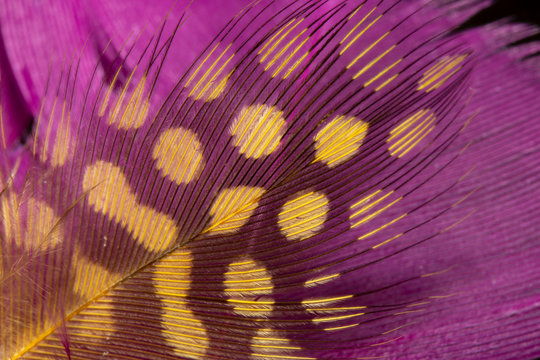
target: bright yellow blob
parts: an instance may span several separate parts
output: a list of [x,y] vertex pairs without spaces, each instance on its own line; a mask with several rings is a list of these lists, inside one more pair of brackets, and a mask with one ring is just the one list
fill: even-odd
[[320,192],[304,191],[296,194],[284,204],[278,218],[278,224],[284,236],[289,240],[303,240],[317,234],[322,228],[327,218],[327,213],[329,209],[329,202],[326,196]]
[[235,118],[230,129],[230,133],[233,138],[233,145],[239,149],[239,152],[247,158],[258,158],[269,155],[277,149],[286,130],[286,123],[283,117],[283,113],[274,106],[263,105],[254,105],[243,108],[239,115]]
[[340,116],[327,123],[315,136],[315,143],[316,155],[314,161],[321,161],[330,167],[334,167],[343,163],[352,158],[358,151],[367,133],[368,127],[367,123],[356,119],[350,116],[346,117]]
[[190,130],[181,128],[169,129],[162,133],[158,141],[153,149],[152,155],[155,162],[155,167],[166,177],[177,184],[186,184],[193,180],[198,178],[205,165],[202,147],[196,134]]
[[205,233],[209,232],[218,234],[227,233],[233,233],[239,230],[249,219],[257,207],[260,199],[265,192],[264,188],[256,187],[241,186],[234,188],[229,188],[221,191],[217,196],[210,210],[210,214],[212,218],[210,223],[204,231]]

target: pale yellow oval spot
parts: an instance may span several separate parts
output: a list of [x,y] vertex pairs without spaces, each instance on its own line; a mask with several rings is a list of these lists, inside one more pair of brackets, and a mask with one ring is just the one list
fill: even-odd
[[91,299],[119,280],[119,276],[115,274],[110,273],[107,268],[98,263],[89,260],[83,250],[77,247],[74,252],[72,260],[73,280],[73,291],[84,300]]
[[232,66],[231,60],[236,56],[230,50],[232,44],[230,44],[221,52],[217,49],[223,46],[218,42],[214,47],[193,71],[183,87],[190,89],[189,96],[197,100],[210,101],[216,99],[223,93],[232,74],[233,70],[228,71]]
[[307,44],[309,39],[307,28],[298,27],[305,19],[293,19],[288,23],[277,31],[269,40],[264,43],[261,49],[258,53],[259,57],[259,61],[264,67],[264,71],[272,71],[272,77],[280,76],[281,78],[285,79],[305,60],[309,53],[309,48]]
[[[146,82],[146,77],[143,77],[139,82],[133,91],[126,90],[130,82],[127,83],[115,104],[112,104],[112,108],[109,114],[109,125],[115,125],[120,129],[136,129],[142,126],[145,122],[147,118],[149,107],[149,100],[144,91]],[[109,100],[108,96],[104,101],[104,106],[106,106]],[[129,81],[133,80],[131,76]]]
[[351,116],[339,116],[328,123],[318,132],[314,139],[316,152],[314,162],[321,161],[330,167],[334,167],[352,158],[358,151],[367,133],[368,127],[367,123],[356,119]]
[[286,123],[283,117],[283,113],[274,106],[270,106],[263,104],[258,105],[254,105],[243,108],[240,113],[234,120],[229,130],[233,138],[233,145],[239,149],[239,152],[247,158],[258,158],[269,155],[277,149],[286,130]]
[[462,62],[469,56],[465,54],[456,54],[458,55],[446,56],[444,57],[426,71],[418,83],[418,90],[423,90],[429,93],[430,92],[442,86],[445,82],[462,68]]
[[388,150],[391,156],[403,157],[419,144],[419,142],[423,139],[434,129],[435,125],[434,125],[436,118],[433,112],[429,109],[422,109],[417,112],[400,123],[391,130],[389,138],[385,141],[389,144]]
[[284,204],[278,218],[278,224],[282,232],[288,240],[304,240],[318,233],[322,228],[327,218],[327,213],[329,209],[329,202],[327,198],[323,193],[310,191],[304,191],[296,194]]
[[180,127],[178,128],[169,129],[162,133],[158,141],[154,147],[152,155],[155,162],[155,167],[160,170],[161,174],[177,184],[186,184],[193,180],[198,178],[205,165],[203,157],[203,149],[196,134],[190,130]]
[[265,191],[263,188],[257,187],[240,186],[235,188],[230,188],[223,190],[219,193],[210,210],[210,214],[212,217],[211,221],[203,233],[209,232],[218,234],[227,233],[232,233],[238,231],[249,219],[257,207],[260,199]]
[[178,231],[174,221],[166,215],[160,213],[151,208],[138,203],[137,197],[130,188],[120,168],[110,163],[99,161],[94,164],[86,167],[82,187],[88,194],[86,198],[95,211],[103,214],[118,223],[126,229],[136,241],[150,251],[159,251],[167,248],[174,243],[178,235]]
[[225,288],[225,293],[231,296],[243,296],[262,295],[272,293],[273,287],[272,276],[265,266],[252,258],[246,257],[239,261],[229,264],[227,271],[224,275],[225,279],[223,283]]

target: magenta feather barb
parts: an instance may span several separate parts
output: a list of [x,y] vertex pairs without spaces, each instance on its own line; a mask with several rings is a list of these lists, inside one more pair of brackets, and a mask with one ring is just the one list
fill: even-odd
[[540,87],[538,29],[529,17],[500,21],[489,17],[503,1],[331,0],[299,1],[120,1],[78,0],[1,1],[0,12],[0,359],[293,359],[534,359],[540,356],[540,255],[538,198]]

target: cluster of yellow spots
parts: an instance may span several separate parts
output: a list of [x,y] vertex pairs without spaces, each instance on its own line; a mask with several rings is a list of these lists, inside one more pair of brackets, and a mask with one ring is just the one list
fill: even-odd
[[239,152],[247,158],[252,158],[256,159],[270,154],[277,149],[286,130],[286,123],[282,112],[274,107],[263,104],[259,105],[254,105],[243,108],[240,113],[234,120],[229,130],[234,142],[234,146],[239,148]]
[[[226,72],[230,65],[231,60],[235,57],[235,53],[229,54],[232,44],[229,44],[223,51],[219,52],[218,48],[222,45],[217,43],[193,72],[184,85],[184,88],[190,89],[189,96],[197,100],[211,101],[219,97],[225,89],[233,70]],[[204,72],[202,69],[206,69]]]
[[216,234],[233,233],[239,230],[249,219],[257,207],[260,199],[265,192],[264,188],[256,187],[240,186],[233,188],[228,188],[221,191],[217,196],[210,210],[211,220],[203,233],[211,233]]
[[434,123],[436,119],[435,115],[428,109],[422,109],[400,123],[390,131],[390,135],[386,141],[389,145],[388,149],[391,156],[396,156],[400,158],[404,156],[409,152],[435,128]]
[[288,78],[295,69],[297,69],[307,56],[308,52],[306,44],[309,39],[306,28],[300,29],[298,27],[305,19],[293,19],[275,33],[262,47],[258,53],[259,57],[259,61],[264,67],[265,71],[272,71],[272,77],[280,76],[284,79]]
[[316,135],[314,139],[316,152],[314,162],[321,161],[330,167],[334,167],[352,158],[358,151],[367,133],[368,128],[368,124],[351,116],[339,116],[334,119],[324,126]]
[[110,163],[99,161],[94,164],[86,167],[82,186],[84,191],[88,192],[87,199],[96,212],[102,213],[125,228],[137,242],[149,250],[158,252],[168,248],[176,240],[178,232],[173,220],[167,216],[156,211],[150,207],[139,204],[137,197],[131,189],[120,168]]
[[5,238],[14,241],[15,245],[26,250],[33,250],[42,249],[55,246],[62,241],[64,236],[62,227],[60,223],[60,218],[56,215],[54,210],[44,201],[31,198],[23,203],[15,193],[9,192],[1,198],[0,202],[3,228]]
[[445,56],[423,74],[422,78],[418,81],[418,90],[423,90],[427,92],[430,92],[440,87],[452,76],[462,68],[462,63],[468,55],[464,54],[459,55]]
[[303,191],[293,195],[283,206],[278,216],[278,224],[283,234],[287,239],[292,241],[297,240],[304,240],[318,233],[322,228],[327,218],[327,213],[329,209],[329,201],[323,193],[311,191]]
[[[109,125],[114,125],[119,129],[137,129],[143,125],[147,118],[149,107],[149,98],[145,93],[146,77],[143,76],[138,82],[134,90],[128,89],[133,80],[135,69],[131,74],[119,97],[111,106],[109,113]],[[99,117],[103,116],[112,96],[112,91],[115,86],[118,74],[114,78],[103,101]]]
[[196,134],[190,130],[180,127],[169,129],[162,133],[159,139],[153,149],[152,155],[157,169],[161,171],[162,175],[179,185],[182,184],[187,184],[191,181],[197,179],[205,165],[202,147]]

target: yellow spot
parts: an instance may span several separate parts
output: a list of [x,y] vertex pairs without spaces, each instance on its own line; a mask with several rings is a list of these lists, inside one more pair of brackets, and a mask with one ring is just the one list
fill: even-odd
[[263,105],[254,105],[243,108],[239,115],[235,119],[230,129],[230,133],[233,137],[234,146],[239,148],[239,152],[248,158],[259,158],[270,154],[277,149],[284,134],[286,129],[286,124],[281,111],[272,106]]
[[53,247],[62,241],[64,236],[63,229],[59,223],[59,218],[48,204],[41,200],[31,198],[26,202],[20,202],[16,194],[11,192],[1,198],[2,222],[6,239],[13,240],[17,247],[36,250],[40,248]]
[[259,61],[264,67],[265,71],[273,70],[272,77],[280,76],[285,79],[302,63],[309,53],[306,44],[309,39],[306,33],[307,29],[305,28],[301,30],[296,29],[298,25],[302,23],[303,19],[296,20],[294,19],[279,30],[265,43],[259,53],[260,56]]
[[225,279],[223,283],[227,294],[231,296],[237,295],[246,296],[268,294],[272,292],[273,288],[272,276],[262,264],[248,257],[239,262],[229,264],[227,271],[224,275]]
[[[58,99],[55,99],[51,112],[47,126],[43,148],[41,152],[39,152],[39,157],[43,163],[50,159],[50,164],[54,167],[62,166],[66,161],[70,153],[71,144],[70,125],[70,113],[66,101],[62,101],[62,108],[58,119],[56,117]],[[56,133],[55,138],[52,144],[52,150],[50,155],[49,152],[51,139],[53,128],[56,128]],[[55,127],[51,126],[56,124],[57,120],[59,125]]]
[[255,353],[260,353],[264,352],[272,359],[272,353],[283,354],[284,351],[289,352],[295,350],[301,350],[301,348],[296,346],[292,346],[290,342],[286,337],[280,336],[279,332],[273,329],[266,329],[258,329],[255,336],[251,340],[251,350]]
[[[342,55],[372,26],[383,16],[380,15],[355,35],[340,52],[340,55]],[[375,10],[376,8],[375,6],[371,11],[362,18],[347,34],[339,43],[342,44],[357,31],[357,30]]]
[[296,194],[288,201],[284,205],[278,217],[278,224],[282,232],[288,240],[304,240],[316,234],[321,230],[326,219],[329,208],[329,202],[326,196],[320,192],[304,191]]
[[209,345],[209,339],[203,324],[189,309],[186,305],[177,305],[174,307],[165,307],[162,309],[163,313],[162,317],[164,321],[160,323],[163,328],[161,332],[165,339],[168,345],[172,347],[175,354],[184,358],[197,359],[206,359],[205,355]]
[[391,202],[384,201],[393,194],[393,190],[385,194],[380,190],[378,190],[373,193],[364,197],[352,205],[350,209],[351,211],[350,219],[351,223],[351,229],[367,223],[401,200],[401,197]]
[[249,219],[257,207],[260,199],[264,193],[264,189],[257,187],[240,186],[235,188],[230,188],[223,190],[219,193],[210,210],[210,214],[212,217],[211,221],[207,228],[202,232],[206,233],[209,232],[218,234],[227,233],[232,233],[238,231]]
[[368,128],[368,124],[362,121],[357,120],[353,117],[349,116],[348,117],[340,116],[331,121],[320,130],[315,137],[315,144],[316,154],[314,162],[321,161],[330,167],[334,167],[352,158],[358,151],[367,133]]
[[83,181],[83,189],[88,192],[87,199],[94,210],[107,216],[110,220],[114,220],[126,229],[136,241],[150,251],[158,251],[168,248],[176,240],[178,231],[173,220],[149,207],[139,204],[136,196],[130,188],[120,168],[104,161],[99,161],[86,168]]
[[193,180],[198,178],[205,164],[203,157],[202,147],[195,133],[187,129],[181,128],[169,129],[162,133],[158,141],[154,147],[152,155],[154,160],[156,161],[155,166],[161,171],[162,175],[179,185],[188,183]]
[[391,130],[389,138],[386,140],[389,145],[389,151],[391,156],[397,156],[400,158],[406,155],[410,151],[434,129],[435,115],[428,109],[424,109],[415,113],[415,114],[403,121]]
[[220,44],[218,43],[192,73],[190,77],[185,84],[183,88],[191,88],[189,96],[197,100],[209,101],[218,98],[224,91],[229,79],[232,74],[232,69],[227,74],[225,69],[231,67],[230,63],[236,54],[226,55],[233,44],[229,44],[220,54],[215,53]]
[[156,288],[161,288],[174,289],[176,294],[187,294],[191,286],[191,279],[192,257],[191,253],[182,248],[170,254],[165,258],[148,268],[148,272],[152,275],[153,281]]
[[306,287],[310,287],[325,284],[333,280],[337,279],[340,275],[341,274],[337,273],[335,274],[314,278],[305,282],[304,285]]
[[79,295],[83,300],[88,300],[94,297],[100,293],[102,289],[107,288],[119,280],[118,275],[111,274],[107,269],[100,264],[92,261],[87,258],[85,253],[80,248],[76,248],[72,259],[74,274],[73,291]]
[[124,88],[119,98],[110,113],[109,125],[115,124],[120,129],[137,129],[143,125],[148,115],[149,99],[144,94],[144,89],[146,81],[146,77],[143,77],[132,92],[128,92],[127,87],[132,79],[133,73],[128,82]]
[[423,90],[427,92],[430,92],[442,86],[448,79],[462,68],[461,63],[466,59],[467,55],[463,54],[464,55],[458,55],[446,56],[440,60],[433,66],[425,72],[419,82],[418,90]]

